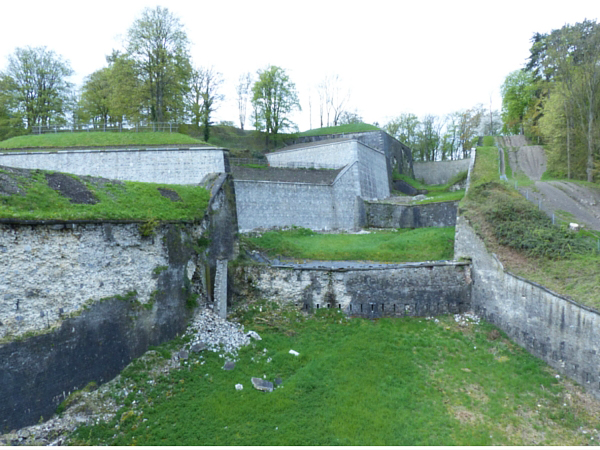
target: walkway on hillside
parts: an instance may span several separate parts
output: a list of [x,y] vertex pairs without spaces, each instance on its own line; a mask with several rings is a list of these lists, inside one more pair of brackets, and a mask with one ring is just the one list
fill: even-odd
[[522,172],[535,182],[535,188],[531,187],[519,188],[519,191],[531,201],[539,205],[544,212],[551,216],[555,213],[558,217],[562,211],[574,216],[569,221],[585,225],[589,229],[600,231],[600,189],[586,187],[575,183],[564,181],[540,181],[542,176],[546,169],[546,159],[543,147],[537,145],[531,146],[526,143],[524,136],[497,137],[498,146],[509,153],[509,162],[513,173]]

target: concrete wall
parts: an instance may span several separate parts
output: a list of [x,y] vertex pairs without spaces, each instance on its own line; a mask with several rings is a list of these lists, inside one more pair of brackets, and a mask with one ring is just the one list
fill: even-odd
[[365,202],[367,226],[379,228],[410,228],[433,227],[454,227],[456,224],[458,202],[447,202],[418,205],[400,205],[384,203]]
[[12,152],[0,153],[0,165],[19,168],[52,170],[79,175],[96,176],[119,180],[177,184],[198,184],[208,173],[217,173],[228,172],[228,152],[222,149],[212,148],[175,148],[173,149],[128,149],[94,150],[74,150],[50,152]]
[[413,162],[414,178],[418,180],[423,180],[425,184],[433,185],[444,184],[448,182],[454,175],[468,170],[470,159],[466,157],[466,159],[450,161],[422,162]]
[[243,302],[256,299],[265,299],[280,303],[293,304],[301,310],[313,311],[319,308],[337,308],[350,315],[370,318],[383,317],[422,316],[464,312],[470,309],[470,269],[468,264],[451,262],[439,262],[391,265],[383,269],[310,269],[263,266],[250,266],[236,268],[234,291],[234,302]]
[[357,205],[357,198],[360,194],[357,172],[357,164],[353,164],[340,172],[332,185],[284,182],[240,180],[235,180],[237,214],[239,230],[245,232],[257,229],[292,226],[298,226],[316,230],[353,229],[359,227]]

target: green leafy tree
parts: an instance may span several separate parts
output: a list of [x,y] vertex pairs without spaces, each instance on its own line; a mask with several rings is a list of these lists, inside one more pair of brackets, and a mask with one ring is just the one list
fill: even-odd
[[184,113],[184,98],[192,71],[188,50],[189,44],[187,36],[178,18],[171,14],[168,9],[159,6],[154,9],[146,8],[129,30],[126,48],[129,57],[133,59],[144,89],[150,112],[150,121],[159,122],[181,118]]
[[417,144],[417,135],[420,122],[416,115],[409,113],[404,113],[399,116],[390,120],[384,127],[384,130],[389,134],[412,149]]
[[502,106],[503,132],[507,134],[524,134],[524,121],[527,113],[532,104],[536,87],[532,73],[525,70],[518,70],[510,73],[506,78],[501,88],[502,102]]
[[301,110],[295,85],[289,78],[284,70],[276,66],[268,66],[266,69],[258,71],[258,79],[254,84],[252,88],[253,97],[252,102],[254,113],[254,120],[255,128],[260,131],[265,131],[267,149],[269,145],[270,138],[275,136],[280,132],[290,128],[293,124],[288,117],[295,109]]
[[[577,125],[585,137],[585,143],[587,160],[586,167],[587,181],[592,182],[596,171],[596,160],[598,156],[597,139],[600,110],[600,49],[600,26],[594,21],[586,20],[574,25],[566,25],[558,30],[554,30],[544,39],[546,56],[541,63],[547,72],[551,71],[555,74],[552,81],[562,83],[567,97],[565,105],[567,113],[572,113],[572,119],[577,121]],[[570,121],[565,120],[565,126],[570,127]]]
[[72,85],[67,79],[74,73],[68,62],[45,47],[27,48],[17,48],[14,53],[8,57],[8,66],[5,72],[1,75],[4,104],[10,114],[14,117],[20,117],[24,120],[26,128],[30,130],[36,125],[44,125],[64,123],[66,111],[69,101]]

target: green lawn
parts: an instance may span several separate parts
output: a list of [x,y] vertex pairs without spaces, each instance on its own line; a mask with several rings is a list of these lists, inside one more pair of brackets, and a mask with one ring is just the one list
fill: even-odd
[[359,123],[357,124],[349,124],[337,126],[319,128],[305,131],[299,134],[300,137],[317,136],[331,134],[353,133],[357,132],[376,131],[380,131],[380,128],[376,127],[376,126],[364,123]]
[[275,231],[263,233],[259,236],[250,236],[242,238],[254,247],[266,250],[268,254],[274,256],[278,255],[300,259],[331,260],[354,260],[392,262],[410,262],[432,260],[448,260],[453,258],[454,227],[441,228],[400,229],[392,231],[371,230],[371,234],[321,234],[305,229],[296,229],[285,231]]
[[[18,177],[18,185],[23,193],[0,197],[0,218],[6,218],[27,220],[118,219],[145,220],[191,220],[203,218],[211,193],[202,187],[133,182],[99,182],[95,179],[88,177],[67,176],[82,183],[97,200],[97,204],[75,204],[48,185],[47,175],[53,172],[36,170],[31,172],[31,177]],[[176,192],[181,201],[173,201],[162,195],[159,189]],[[15,175],[1,169],[0,175]]]
[[0,149],[49,148],[90,147],[104,147],[108,146],[115,147],[148,146],[173,145],[202,145],[204,142],[184,134],[177,133],[157,132],[82,132],[66,133],[51,133],[39,135],[29,135],[19,136],[0,142]]
[[[223,446],[362,445],[582,445],[593,443],[591,430],[598,427],[598,405],[580,394],[581,390],[568,382],[557,379],[553,370],[512,343],[488,323],[459,327],[451,316],[430,320],[419,318],[368,320],[344,318],[342,314],[326,309],[307,321],[299,312],[269,310],[264,304],[243,313],[247,327],[258,331],[263,339],[242,349],[232,371],[223,370],[224,360],[216,353],[192,354],[182,368],[165,375],[149,375],[150,363],[136,361],[124,371],[112,395],[124,405],[113,420],[91,427],[81,426],[70,443],[77,445],[217,445]],[[282,380],[282,385],[270,393],[260,392],[252,388],[251,377]],[[166,357],[185,341],[180,340],[160,347],[159,353]],[[258,324],[259,317],[267,317],[274,326],[266,330]],[[243,390],[235,390],[235,384],[243,384]],[[299,352],[299,356],[290,355],[289,349]]]

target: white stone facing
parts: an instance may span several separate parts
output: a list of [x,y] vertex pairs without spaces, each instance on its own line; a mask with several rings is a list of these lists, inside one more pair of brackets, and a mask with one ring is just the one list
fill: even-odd
[[461,172],[469,170],[470,158],[466,158],[461,160],[425,162],[413,162],[413,168],[415,179],[419,180],[423,180],[425,184],[434,185],[445,184],[454,176]]
[[[61,321],[61,317],[77,312],[87,303],[133,291],[137,291],[137,300],[141,303],[146,303],[150,300],[152,292],[157,289],[157,277],[155,271],[168,270],[167,251],[164,244],[162,227],[156,228],[156,236],[149,238],[141,238],[137,224],[107,224],[36,225],[0,225],[0,334],[0,338],[9,335],[17,336],[30,331],[39,331],[57,324]],[[195,263],[190,261],[187,266],[188,274],[192,274]]]
[[175,148],[173,149],[122,149],[100,150],[74,150],[50,152],[10,152],[0,153],[0,166],[5,166],[29,169],[39,169],[63,172],[83,176],[87,175],[108,178],[117,180],[175,184],[197,184],[201,182],[204,176],[210,173],[220,173],[225,172],[225,150],[216,148]]

